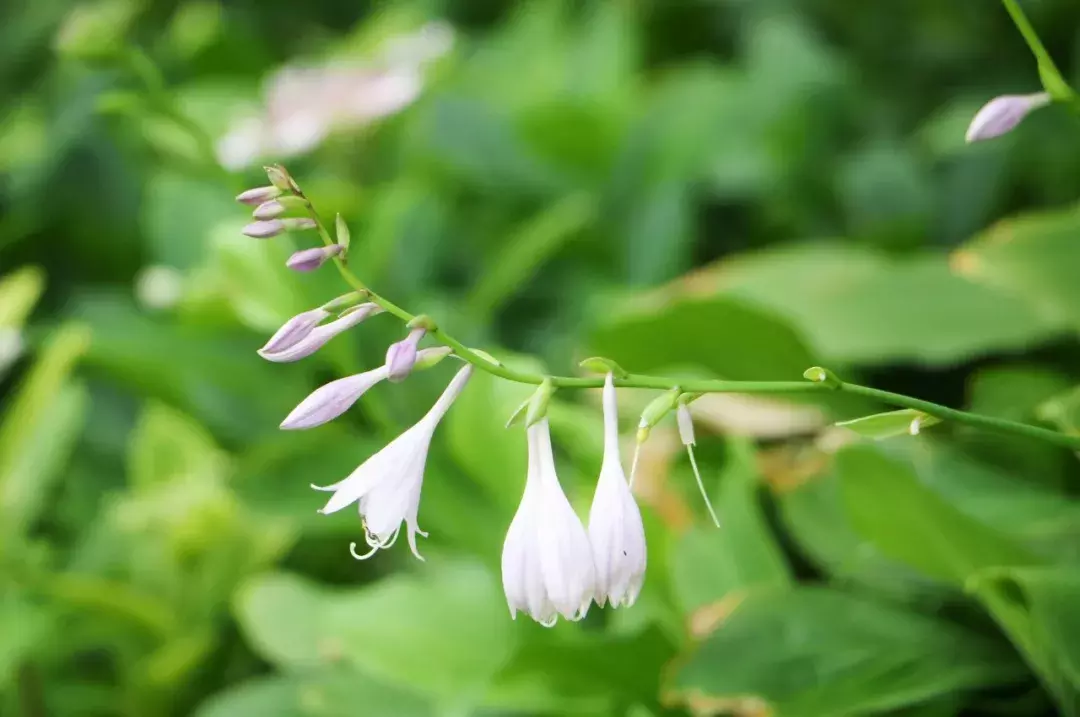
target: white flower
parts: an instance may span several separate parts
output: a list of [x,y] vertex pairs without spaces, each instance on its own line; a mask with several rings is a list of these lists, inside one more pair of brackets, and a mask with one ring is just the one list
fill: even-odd
[[311,486],[317,490],[332,491],[333,495],[320,512],[328,515],[358,502],[370,551],[360,556],[356,551],[356,543],[350,544],[350,550],[357,559],[366,559],[379,550],[393,545],[404,521],[411,552],[422,561],[416,545],[416,533],[427,536],[417,525],[418,509],[427,454],[435,428],[467,383],[472,367],[467,365],[458,372],[435,404],[423,418],[366,461],[344,480],[326,487]]
[[546,627],[554,625],[559,614],[572,621],[584,617],[594,596],[596,576],[587,532],[563,492],[556,474],[547,419],[543,419],[528,429],[528,467],[524,496],[507,533],[502,556],[502,572],[503,584],[512,618],[521,610]]
[[644,580],[646,565],[646,546],[644,529],[640,512],[629,487],[619,457],[619,447],[616,393],[611,374],[608,374],[603,391],[603,401],[605,432],[603,461],[589,516],[589,535],[597,572],[596,601],[602,608],[607,600],[615,607],[632,605],[636,600]]

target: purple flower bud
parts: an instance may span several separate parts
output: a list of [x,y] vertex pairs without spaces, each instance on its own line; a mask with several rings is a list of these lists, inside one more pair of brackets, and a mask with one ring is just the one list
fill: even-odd
[[412,329],[405,339],[391,345],[387,350],[385,365],[388,372],[387,378],[392,382],[399,382],[405,379],[411,372],[417,360],[417,346],[428,330],[421,327]]
[[282,190],[274,186],[264,186],[247,190],[236,197],[236,201],[245,204],[254,206],[262,204],[281,195]]
[[361,323],[365,319],[378,311],[379,307],[373,303],[366,303],[353,308],[345,312],[337,319],[327,324],[318,325],[299,340],[287,346],[273,350],[260,349],[258,354],[267,360],[280,363],[296,361],[312,354],[338,334]]
[[258,220],[267,220],[276,218],[285,213],[286,209],[285,205],[275,199],[261,204],[253,211],[253,217]]
[[303,272],[312,271],[320,267],[329,259],[341,253],[342,247],[337,244],[327,246],[317,247],[296,252],[290,256],[286,263],[287,267],[294,270]]
[[387,378],[387,370],[384,365],[373,370],[333,381],[319,388],[313,392],[298,405],[293,410],[279,426],[285,430],[295,430],[306,429],[321,425],[335,419],[347,410],[370,388]]
[[280,352],[294,345],[306,337],[324,320],[330,316],[330,312],[320,307],[297,315],[288,320],[269,340],[259,351],[273,354]]
[[253,222],[245,226],[241,233],[256,238],[271,238],[287,230],[302,230],[313,229],[317,226],[314,220],[310,218],[289,218],[285,219],[274,219]]
[[249,224],[243,228],[242,233],[250,237],[262,239],[274,237],[286,230],[284,220],[276,219],[264,221],[256,221]]
[[966,135],[966,142],[972,142],[986,140],[998,137],[1011,131],[1031,112],[1050,103],[1051,97],[1046,92],[1027,95],[1005,95],[994,98],[980,109],[970,123]]

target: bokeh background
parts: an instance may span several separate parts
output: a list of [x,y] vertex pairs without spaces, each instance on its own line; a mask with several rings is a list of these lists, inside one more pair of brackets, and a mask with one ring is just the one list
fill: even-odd
[[[423,564],[400,545],[360,564],[346,550],[362,531],[355,514],[316,515],[324,499],[307,486],[335,482],[425,411],[451,374],[447,364],[370,392],[343,420],[305,433],[279,433],[277,423],[320,382],[375,366],[403,327],[380,316],[300,364],[266,364],[254,352],[284,319],[346,291],[332,267],[304,277],[287,272],[283,259],[312,236],[245,239],[238,191],[263,183],[261,163],[283,161],[326,217],[340,211],[353,230],[352,269],[388,297],[511,363],[568,374],[588,355],[608,355],[633,372],[755,380],[796,380],[815,363],[876,387],[1075,433],[1080,425],[1080,122],[1064,107],[1043,109],[1003,139],[965,146],[964,129],[975,111],[995,94],[1038,91],[1036,65],[1002,7],[990,0],[611,0],[606,2],[137,0],[7,0],[0,12],[0,714],[24,717],[470,717],[506,715],[905,715],[1074,715],[1080,712],[1080,473],[1075,455],[1051,445],[944,424],[878,441],[832,424],[887,409],[851,397],[709,396],[695,403],[699,461],[723,527],[711,525],[671,422],[659,425],[646,445],[636,486],[649,537],[649,574],[638,605],[547,630],[507,613],[497,572],[502,541],[524,486],[524,435],[502,426],[529,389],[477,375],[435,436],[421,507]],[[560,392],[550,408],[562,483],[584,516],[600,464],[601,432],[595,394]],[[1071,0],[1028,0],[1026,10],[1068,79],[1080,76],[1080,11]],[[647,391],[622,391],[628,447]]]

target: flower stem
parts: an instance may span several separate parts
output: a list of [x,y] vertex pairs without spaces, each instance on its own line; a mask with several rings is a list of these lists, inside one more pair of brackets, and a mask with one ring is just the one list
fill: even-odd
[[[958,410],[916,398],[837,380],[828,384],[805,381],[757,381],[691,380],[679,381],[669,377],[630,374],[614,380],[615,386],[622,388],[641,388],[665,390],[677,389],[685,393],[785,394],[840,391],[863,396],[894,406],[915,409],[944,420],[1001,433],[1024,436],[1080,452],[1080,437],[1023,423]],[[457,356],[489,374],[518,383],[539,385],[549,378],[555,387],[567,389],[602,388],[606,378],[550,376],[519,371],[492,362],[473,351],[441,328],[436,328],[429,334],[453,350]],[[335,257],[335,264],[344,281],[353,289],[367,294],[371,301],[407,324],[416,317],[368,287],[346,266],[344,257]],[[309,199],[301,193],[307,204],[309,216],[316,222],[317,229],[326,246],[335,243],[326,225]]]

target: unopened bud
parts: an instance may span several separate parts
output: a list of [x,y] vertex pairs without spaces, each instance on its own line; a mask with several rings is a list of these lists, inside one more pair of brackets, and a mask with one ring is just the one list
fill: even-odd
[[291,318],[278,330],[259,351],[272,354],[280,352],[294,345],[305,338],[324,320],[330,316],[330,312],[323,308],[306,311]]
[[341,215],[337,213],[335,220],[335,238],[337,243],[340,244],[346,252],[349,247],[351,239],[349,228]]
[[695,439],[693,423],[693,419],[688,406],[685,402],[680,401],[678,405],[676,414],[678,429],[681,441],[684,446],[691,446],[695,444]]
[[981,108],[973,118],[967,130],[965,138],[968,143],[996,138],[1013,130],[1029,113],[1050,103],[1052,99],[1048,93],[1042,92],[1026,95],[1005,95],[994,98]]
[[307,230],[316,228],[315,220],[308,218],[288,218],[286,219],[275,219],[253,222],[245,226],[241,233],[254,238],[270,238],[278,235],[287,230]]
[[276,218],[285,213],[287,210],[284,204],[276,200],[272,200],[261,204],[253,211],[253,217],[258,220],[267,220]]
[[282,190],[273,185],[250,189],[242,193],[236,197],[236,201],[246,205],[257,206],[276,198],[281,195]]
[[299,193],[299,188],[286,169],[281,165],[272,165],[264,168],[268,178],[272,185],[284,192],[295,194]]
[[421,350],[418,352],[417,357],[413,370],[426,370],[436,365],[452,353],[451,347],[441,346]]
[[329,259],[341,253],[342,249],[340,245],[335,244],[327,246],[319,247],[298,251],[291,255],[286,262],[287,267],[294,270],[303,272],[312,271],[319,268]]
[[270,361],[280,363],[296,361],[312,354],[328,342],[333,337],[359,324],[366,318],[380,311],[380,307],[372,303],[366,303],[343,312],[337,319],[327,324],[318,325],[311,329],[299,340],[291,343],[283,348],[277,347],[270,349],[263,348],[258,351],[259,355]]
[[842,383],[838,377],[832,372],[825,368],[816,366],[808,369],[803,373],[804,378],[815,383],[821,383],[831,388],[840,388]]
[[417,327],[412,329],[406,338],[391,345],[387,350],[385,363],[388,373],[388,379],[393,382],[399,382],[405,379],[412,371],[417,359],[418,344],[427,332],[426,329]]

